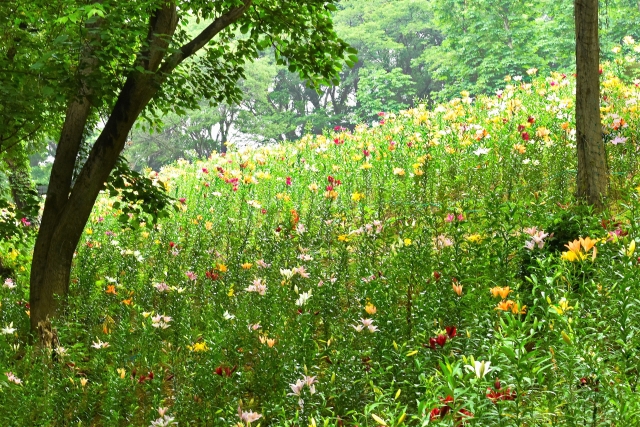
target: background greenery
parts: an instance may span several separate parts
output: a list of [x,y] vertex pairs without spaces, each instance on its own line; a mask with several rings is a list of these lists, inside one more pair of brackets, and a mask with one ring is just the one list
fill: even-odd
[[[165,125],[150,135],[142,128],[131,135],[131,144],[125,154],[136,168],[147,166],[155,169],[181,157],[188,158],[221,149],[221,143],[228,141],[239,144],[273,142],[299,138],[306,130],[315,133],[337,126],[353,129],[356,123],[373,121],[379,111],[394,111],[415,106],[417,101],[430,104],[457,96],[464,89],[472,96],[494,92],[501,88],[505,75],[525,75],[526,69],[537,68],[542,73],[556,71],[571,74],[574,68],[575,44],[572,1],[459,1],[371,0],[366,2],[343,0],[334,15],[335,28],[343,38],[358,50],[358,61],[353,68],[344,66],[339,87],[324,87],[319,94],[305,85],[296,74],[276,65],[269,54],[245,66],[247,77],[242,86],[244,97],[239,105],[202,106],[200,111],[191,110],[181,118],[173,114],[164,117]],[[640,37],[640,12],[635,2],[610,0],[602,4],[600,34],[603,60],[613,59],[613,46],[619,46],[625,36]]]

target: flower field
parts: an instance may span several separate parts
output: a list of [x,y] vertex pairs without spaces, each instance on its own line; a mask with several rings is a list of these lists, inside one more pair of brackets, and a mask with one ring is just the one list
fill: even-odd
[[151,228],[122,216],[117,198],[100,198],[75,257],[67,315],[54,321],[60,343],[47,350],[28,345],[28,264],[19,251],[9,251],[3,263],[16,268],[16,277],[2,277],[0,317],[0,417],[2,425],[101,426],[235,425],[330,426],[631,426],[640,424],[640,394],[637,389],[640,365],[640,247],[640,179],[638,173],[640,87],[632,82],[625,83],[614,67],[604,69],[602,112],[611,179],[610,210],[597,215],[573,203],[576,156],[573,106],[575,79],[570,75],[512,77],[496,96],[472,98],[466,93],[446,104],[379,115],[379,122],[350,131],[340,128],[284,145],[231,151],[196,163],[181,162],[148,175],[178,199],[175,212]]

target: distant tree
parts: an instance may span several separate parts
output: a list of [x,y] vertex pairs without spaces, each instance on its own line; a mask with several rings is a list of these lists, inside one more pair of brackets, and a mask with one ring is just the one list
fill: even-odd
[[475,1],[445,0],[430,3],[434,14],[434,25],[443,35],[442,45],[429,47],[420,59],[433,74],[433,78],[440,81],[442,86],[438,98],[445,99],[456,96],[464,89],[476,93],[485,93],[494,91],[502,86],[504,76],[523,74],[529,68],[536,67],[543,73],[553,70],[571,68],[573,63],[573,24],[567,9],[569,0],[542,0],[535,2],[525,2],[518,0],[480,0]]
[[[425,98],[434,90],[433,82],[424,64],[415,61],[427,47],[441,42],[440,33],[432,27],[432,15],[428,3],[411,0],[340,0],[333,15],[336,30],[349,44],[358,49],[358,62],[350,57],[341,71],[340,86],[323,86],[320,93],[310,89],[298,75],[284,68],[278,68],[272,82],[265,91],[265,102],[257,103],[258,108],[252,109],[256,114],[248,115],[242,110],[237,120],[241,130],[254,135],[257,142],[274,142],[299,138],[306,130],[317,133],[337,125],[349,127],[381,110],[391,111],[409,105],[414,97]],[[400,83],[391,88],[379,88],[381,97],[376,100],[369,84],[374,75],[391,77],[392,83]]]
[[600,109],[599,66],[598,11],[598,0],[575,0],[576,52],[576,70],[577,74],[576,99],[576,130],[578,162],[577,173],[577,197],[599,209],[603,207],[603,200],[607,194],[609,180],[605,149],[603,140]]
[[364,68],[360,74],[360,80],[357,93],[357,106],[356,111],[360,119],[369,120],[375,118],[380,111],[396,111],[409,108],[415,95],[415,84],[410,75],[404,74],[400,68],[395,68],[388,72],[382,69],[372,69]]
[[613,55],[612,48],[620,43],[623,38],[630,35],[636,39],[640,39],[640,2],[633,0],[608,0],[599,4],[599,36],[601,61],[613,59]]
[[182,158],[194,159],[208,157],[213,151],[222,152],[227,148],[224,144],[227,140],[230,128],[233,124],[238,114],[238,105],[224,103],[214,107],[202,102],[200,108],[186,111],[183,115],[171,112],[162,117],[162,121],[152,125],[143,121],[138,128],[132,131],[125,147],[124,154],[133,168],[137,170],[147,167],[158,170],[163,166]]

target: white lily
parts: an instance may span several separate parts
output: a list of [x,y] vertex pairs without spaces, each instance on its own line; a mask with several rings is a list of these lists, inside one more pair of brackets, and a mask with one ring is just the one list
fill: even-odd
[[474,361],[472,365],[465,365],[465,368],[471,372],[475,373],[476,377],[480,379],[485,377],[484,376],[491,371],[490,364],[491,366],[491,362],[487,361]]
[[3,334],[13,334],[16,330],[17,329],[13,327],[13,322],[11,322],[11,323],[0,331]]

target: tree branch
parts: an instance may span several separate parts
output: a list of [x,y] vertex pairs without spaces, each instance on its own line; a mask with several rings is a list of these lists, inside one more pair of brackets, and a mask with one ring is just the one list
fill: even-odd
[[226,13],[217,18],[195,38],[188,43],[184,45],[176,52],[166,59],[160,68],[161,74],[167,74],[174,70],[177,66],[204,46],[221,31],[238,20],[251,5],[252,0],[244,0],[244,5],[233,8]]
[[175,1],[168,1],[151,15],[149,25],[149,29],[147,37],[148,48],[141,52],[137,62],[146,70],[155,72],[164,57],[167,48],[176,28],[178,20]]
[[[34,129],[22,137],[18,139],[13,143],[9,145],[3,146],[3,142],[12,139],[7,137],[6,139],[0,138],[0,154],[8,151],[22,141],[27,141],[35,134],[39,131],[42,126],[40,123]],[[17,135],[20,129],[16,129],[13,136]]]

